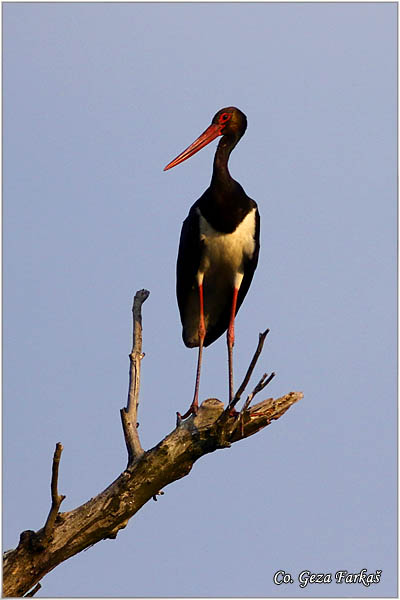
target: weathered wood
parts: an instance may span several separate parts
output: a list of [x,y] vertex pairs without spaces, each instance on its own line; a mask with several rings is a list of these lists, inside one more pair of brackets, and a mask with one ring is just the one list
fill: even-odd
[[58,476],[60,460],[63,447],[61,443],[57,443],[53,458],[51,485],[51,494],[52,502],[49,514],[43,530],[43,541],[50,539],[54,529],[55,521],[59,512],[60,505],[65,498],[65,496],[58,493]]
[[133,336],[132,349],[130,355],[129,388],[127,407],[121,409],[120,413],[128,455],[128,465],[132,464],[144,451],[141,445],[138,433],[137,416],[139,402],[140,382],[140,373],[141,361],[144,356],[142,352],[142,324],[141,307],[150,294],[148,290],[143,289],[135,293],[132,310],[133,318]]
[[4,552],[3,587],[3,597],[33,596],[40,588],[39,581],[60,563],[102,540],[116,538],[119,530],[125,527],[130,519],[145,503],[163,493],[162,488],[187,475],[199,458],[218,449],[229,447],[233,443],[252,435],[282,416],[291,405],[303,397],[301,392],[293,392],[275,400],[271,398],[250,407],[253,397],[263,389],[273,375],[267,378],[265,374],[248,397],[240,413],[233,413],[233,406],[237,403],[249,380],[261,351],[268,330],[261,334],[257,348],[243,382],[232,404],[225,409],[223,403],[216,398],[205,400],[200,406],[197,415],[180,422],[175,429],[153,448],[146,452],[142,449],[137,431],[137,411],[139,400],[140,376],[140,362],[142,358],[142,332],[141,307],[149,294],[145,289],[136,293],[133,305],[133,343],[131,355],[128,404],[121,412],[124,434],[128,452],[128,466],[107,488],[84,504],[68,512],[58,513],[63,497],[58,492],[58,476],[62,445],[58,442],[53,459],[51,485],[52,505],[44,527],[36,532],[29,530],[22,532],[17,548]]
[[35,548],[35,540],[41,532],[24,531],[21,535],[17,549],[5,553],[3,588],[3,596],[23,596],[50,571],[63,561],[103,539],[115,538],[119,530],[125,527],[132,516],[150,499],[169,484],[187,475],[200,457],[254,434],[274,420],[282,416],[291,405],[303,397],[302,393],[294,392],[275,400],[268,399],[252,407],[243,414],[243,429],[237,426],[238,417],[231,416],[221,421],[221,415],[225,414],[223,403],[216,399],[205,400],[201,405],[197,414],[184,421],[156,446],[142,455],[134,464],[121,473],[117,479],[102,492],[81,506],[69,512],[60,513],[56,520],[51,540],[42,550]]

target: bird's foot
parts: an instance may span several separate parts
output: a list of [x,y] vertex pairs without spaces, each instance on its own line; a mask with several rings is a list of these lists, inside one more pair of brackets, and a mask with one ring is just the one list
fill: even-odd
[[236,411],[237,410],[233,407],[230,408],[229,404],[227,408],[229,416],[237,418],[240,414],[240,412]]
[[183,415],[180,414],[182,413],[177,412],[176,414],[177,418],[176,419],[176,423],[177,427],[181,424],[182,420],[184,420],[193,414],[195,416],[197,415],[198,411],[198,406],[196,403],[192,403],[187,412]]

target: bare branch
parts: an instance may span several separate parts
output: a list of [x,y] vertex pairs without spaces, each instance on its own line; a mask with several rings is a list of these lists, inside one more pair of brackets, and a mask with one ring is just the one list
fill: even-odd
[[246,411],[243,416],[243,428],[236,428],[237,417],[229,416],[221,422],[220,417],[224,411],[224,404],[216,399],[208,399],[202,403],[196,416],[191,416],[152,449],[147,451],[131,465],[111,484],[102,492],[78,508],[61,514],[55,525],[51,543],[41,553],[32,548],[31,542],[34,531],[21,534],[19,546],[5,554],[4,563],[3,596],[20,596],[27,592],[50,571],[62,562],[103,539],[114,539],[120,529],[125,528],[129,520],[143,505],[171,483],[189,474],[194,463],[201,457],[218,449],[229,447],[232,443],[252,435],[284,414],[289,407],[304,396],[301,392],[293,392],[276,400],[267,399]]
[[236,413],[237,417],[236,423],[232,431],[232,436],[237,427],[240,427],[241,434],[241,438],[245,437],[244,436],[244,426],[245,420],[244,416],[255,395],[265,388],[275,375],[274,371],[269,377],[265,372],[260,380],[252,391],[247,398],[239,414]]
[[227,410],[231,411],[239,401],[243,392],[248,384],[257,362],[260,355],[262,351],[265,339],[268,334],[270,330],[266,329],[265,331],[259,334],[259,339],[257,347],[249,366],[245,376],[234,397],[232,403],[228,406]]
[[122,408],[120,412],[126,445],[128,453],[128,465],[132,464],[136,459],[142,455],[144,451],[141,445],[138,432],[137,414],[138,410],[140,386],[140,373],[141,361],[144,356],[142,352],[142,320],[141,311],[142,305],[148,297],[150,293],[148,290],[142,289],[135,294],[132,310],[133,316],[133,338],[132,349],[130,357],[129,389],[127,407]]
[[303,392],[292,392],[277,399],[269,398],[257,404],[246,410],[241,416],[243,419],[243,427],[235,429],[231,439],[232,443],[250,436],[256,433],[270,424],[272,420],[277,420],[296,402],[303,398]]
[[241,411],[242,412],[244,412],[249,406],[255,395],[264,389],[270,382],[275,376],[275,371],[268,376],[265,372],[262,377],[253,390],[249,395],[245,402]]
[[61,504],[65,497],[64,495],[58,495],[58,474],[61,455],[63,448],[62,443],[57,443],[53,456],[51,486],[51,492],[52,504],[41,537],[41,544],[49,540],[53,532],[57,515]]
[[[37,532],[30,530],[22,531],[17,548],[4,552],[3,597],[32,596],[39,590],[39,581],[60,563],[104,539],[115,539],[119,531],[126,526],[130,519],[148,501],[163,495],[163,489],[171,483],[189,474],[194,463],[201,457],[254,434],[284,414],[289,407],[304,396],[301,392],[293,392],[275,400],[270,398],[250,408],[250,403],[256,393],[260,392],[272,377],[264,375],[247,399],[239,415],[229,407],[224,410],[224,404],[216,398],[205,400],[200,406],[197,414],[180,423],[176,428],[153,448],[144,453],[137,432],[137,411],[139,399],[140,363],[142,356],[142,337],[141,306],[150,293],[145,290],[136,293],[133,305],[134,334],[131,355],[129,393],[127,408],[122,409],[121,414],[129,460],[127,468],[103,491],[82,505],[68,512],[59,513],[59,508],[64,496],[58,494],[58,474],[62,445],[57,444],[53,459],[51,486],[52,505],[45,526]],[[260,337],[258,346],[243,383],[235,397],[239,398],[251,376],[266,336],[267,330]]]

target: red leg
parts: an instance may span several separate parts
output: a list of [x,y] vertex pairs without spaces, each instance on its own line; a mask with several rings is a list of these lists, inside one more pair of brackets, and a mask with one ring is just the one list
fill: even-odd
[[198,332],[199,338],[199,348],[197,366],[195,389],[194,396],[191,407],[194,414],[197,414],[200,377],[203,347],[206,331],[204,319],[203,286],[201,282],[198,287],[199,293],[199,309],[200,313],[199,320],[199,328]]
[[178,421],[181,419],[185,419],[192,414],[196,415],[198,411],[198,401],[199,389],[200,377],[202,358],[203,347],[205,336],[206,331],[204,319],[203,285],[200,282],[198,287],[199,295],[199,309],[200,313],[199,320],[199,327],[198,331],[199,339],[199,348],[197,366],[196,379],[194,395],[192,403],[187,412],[182,416],[178,412]]
[[233,389],[233,348],[235,339],[234,330],[234,323],[237,303],[237,299],[239,288],[235,286],[233,294],[231,310],[230,320],[227,332],[228,358],[229,384],[229,404],[232,404],[234,394]]

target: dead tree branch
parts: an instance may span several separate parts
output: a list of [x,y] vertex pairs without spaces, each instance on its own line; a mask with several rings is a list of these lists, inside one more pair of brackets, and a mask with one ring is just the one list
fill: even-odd
[[[137,433],[136,421],[140,378],[140,361],[143,356],[141,346],[141,306],[148,295],[144,290],[135,295],[137,313],[133,307],[135,329],[130,372],[130,392],[127,409],[125,409],[124,431],[129,457],[128,467],[107,488],[81,506],[67,512],[58,513],[63,496],[59,496],[57,488],[59,462],[62,446],[58,445],[53,459],[52,492],[52,507],[44,527],[37,532],[22,531],[17,548],[4,552],[3,597],[19,597],[27,594],[32,596],[39,589],[37,584],[44,576],[62,562],[104,539],[114,539],[119,532],[145,503],[161,494],[161,490],[171,483],[189,474],[195,462],[201,457],[252,435],[282,416],[292,405],[303,397],[302,392],[292,392],[277,399],[269,398],[251,407],[243,407],[239,417],[226,411],[222,402],[215,398],[206,400],[201,404],[197,416],[193,415],[178,426],[153,448],[145,452],[141,447]],[[260,385],[267,384],[263,378]]]
[[44,527],[44,532],[43,541],[49,540],[52,534],[61,503],[66,497],[58,494],[58,474],[61,455],[63,448],[62,443],[57,443],[53,458],[52,468],[51,491],[52,503],[49,514]]
[[248,384],[263,348],[264,342],[270,330],[266,329],[265,331],[259,334],[259,341],[256,350],[252,359],[249,366],[243,381],[239,387],[234,397],[231,407],[232,408],[240,401],[241,396]]
[[129,388],[127,407],[120,410],[125,440],[128,453],[128,465],[132,464],[144,451],[141,445],[138,432],[137,414],[138,410],[140,386],[140,373],[141,361],[144,356],[142,352],[142,322],[141,309],[142,305],[148,297],[150,292],[144,289],[139,291],[135,295],[132,309],[133,317],[133,339],[132,348],[130,356]]
[[242,411],[244,411],[248,408],[252,401],[255,395],[263,390],[270,382],[275,376],[275,373],[273,372],[268,377],[268,373],[264,373],[260,380],[253,390],[249,395],[244,404]]

